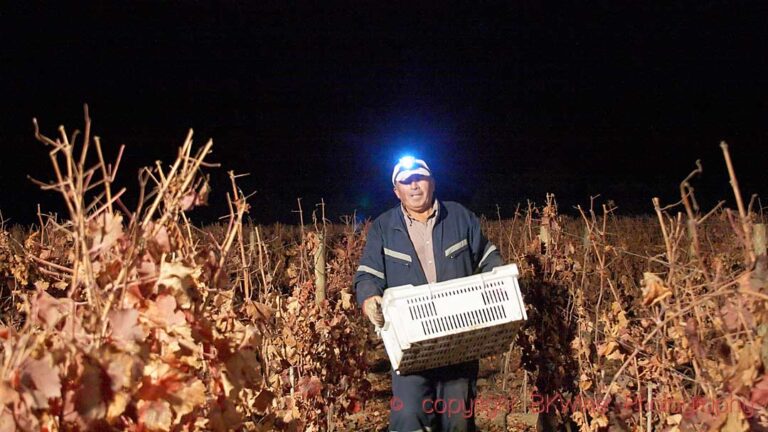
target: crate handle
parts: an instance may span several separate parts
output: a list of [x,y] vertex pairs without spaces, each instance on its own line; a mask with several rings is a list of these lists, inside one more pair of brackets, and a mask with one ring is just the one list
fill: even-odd
[[432,301],[433,301],[435,297],[433,293],[432,286],[433,284],[428,282],[427,287],[429,294],[429,300]]
[[392,324],[388,321],[385,321],[384,325],[383,326],[379,326],[375,325],[375,329],[376,333],[380,336],[382,331],[387,331],[390,329],[391,325]]
[[484,273],[479,273],[479,274],[483,288],[483,292],[487,292],[489,289],[489,285],[490,284],[486,283],[486,277],[482,274]]

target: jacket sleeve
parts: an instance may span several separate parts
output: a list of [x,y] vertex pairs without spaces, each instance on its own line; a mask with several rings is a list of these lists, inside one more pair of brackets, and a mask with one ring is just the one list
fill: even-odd
[[383,252],[383,240],[381,230],[378,223],[374,222],[371,226],[368,232],[362,256],[358,267],[354,277],[354,284],[357,302],[361,306],[367,298],[378,295],[383,295],[383,291],[386,285]]
[[476,273],[481,273],[489,271],[496,267],[503,265],[502,257],[496,246],[487,239],[482,232],[480,222],[476,215],[468,210],[470,225],[469,229],[470,235],[470,243],[473,256],[473,263]]

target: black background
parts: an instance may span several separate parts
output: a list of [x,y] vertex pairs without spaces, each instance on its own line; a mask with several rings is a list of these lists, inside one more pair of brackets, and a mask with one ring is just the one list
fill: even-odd
[[701,158],[705,174],[693,183],[704,207],[731,196],[719,142],[728,140],[744,194],[766,193],[765,158],[768,81],[768,6],[763,2],[515,2],[505,3],[392,3],[354,2],[296,6],[259,2],[154,2],[60,5],[22,2],[7,4],[0,13],[0,181],[0,209],[7,220],[34,223],[37,202],[44,210],[61,211],[59,198],[36,187],[26,178],[53,179],[45,147],[33,139],[31,118],[37,117],[44,132],[52,136],[61,123],[71,129],[82,127],[82,103],[89,103],[94,129],[113,158],[120,144],[128,145],[118,181],[129,188],[128,203],[135,199],[137,169],[160,159],[169,163],[191,127],[199,145],[214,138],[213,160],[224,166],[211,172],[214,189],[210,207],[192,212],[193,221],[210,221],[226,212],[227,170],[251,174],[239,182],[244,191],[253,192],[251,217],[258,222],[296,222],[296,197],[301,197],[306,210],[324,198],[330,219],[354,212],[370,218],[396,203],[388,178],[398,157],[409,152],[426,159],[436,174],[439,198],[461,201],[478,213],[510,215],[518,202],[543,201],[545,192],[555,192],[563,210],[589,203],[590,194],[614,200],[625,215],[652,211],[650,197],[659,196],[667,203],[679,199],[678,184]]

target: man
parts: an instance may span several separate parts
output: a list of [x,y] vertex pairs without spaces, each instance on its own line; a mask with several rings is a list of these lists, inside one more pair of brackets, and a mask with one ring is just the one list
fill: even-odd
[[[379,216],[371,225],[361,260],[354,279],[358,304],[374,325],[383,327],[384,321],[380,306],[384,289],[409,284],[416,286],[469,276],[475,273],[488,271],[502,264],[500,252],[483,236],[477,216],[456,202],[440,202],[434,197],[435,181],[427,164],[422,160],[407,157],[400,160],[393,170],[392,183],[400,204]],[[390,430],[401,432],[428,431],[475,431],[474,408],[478,360],[439,368],[402,376],[392,372],[393,395],[390,416]],[[463,407],[463,412],[456,414],[456,407]]]

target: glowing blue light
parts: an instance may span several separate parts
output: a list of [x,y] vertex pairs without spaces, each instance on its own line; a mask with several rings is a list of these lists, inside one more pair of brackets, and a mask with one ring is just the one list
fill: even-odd
[[411,156],[404,156],[399,160],[399,164],[405,169],[411,169],[413,166],[415,162],[415,158]]

